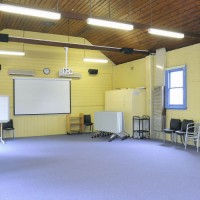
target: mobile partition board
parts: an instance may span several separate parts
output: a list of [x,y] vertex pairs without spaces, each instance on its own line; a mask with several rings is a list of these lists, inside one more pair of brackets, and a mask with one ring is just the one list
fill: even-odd
[[5,123],[9,121],[10,120],[9,111],[9,96],[0,96],[0,142],[4,143],[3,139],[2,130],[3,132],[2,127],[4,122]]
[[94,126],[95,130],[97,130],[101,132],[109,132],[114,134],[112,135],[111,136],[111,137],[109,141],[111,141],[117,137],[118,136],[122,137],[126,136],[126,134],[123,129],[124,129],[124,121],[123,112],[112,112],[106,111],[108,112],[95,112],[94,115]]

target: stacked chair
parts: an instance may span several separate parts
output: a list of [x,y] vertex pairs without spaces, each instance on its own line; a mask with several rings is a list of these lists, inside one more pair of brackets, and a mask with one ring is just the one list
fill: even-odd
[[184,142],[185,148],[186,150],[187,146],[187,145],[189,141],[193,141],[197,149],[197,153],[198,152],[199,146],[200,130],[199,131],[200,127],[200,122],[197,122],[193,123],[189,123],[187,126],[185,138],[185,144]]
[[163,130],[163,139],[164,143],[166,139],[166,134],[169,134],[172,142],[177,142],[178,137],[180,137],[182,144],[184,144],[185,148],[186,149],[189,142],[192,141],[193,141],[197,149],[197,153],[199,148],[200,132],[200,122],[195,122],[192,120],[184,119],[181,123],[181,120],[179,119],[173,119],[173,117],[170,121],[170,127],[166,129]]
[[181,120],[179,119],[173,119],[173,117],[170,121],[170,128],[164,129],[163,132],[163,139],[164,143],[166,139],[166,134],[169,134],[172,142],[174,142],[174,135],[177,130],[180,130],[181,126]]
[[186,144],[185,143],[184,139],[185,141],[185,137],[187,130],[188,124],[193,123],[195,122],[192,120],[184,119],[182,122],[181,129],[176,131],[175,132],[175,142],[177,142],[178,135],[180,137],[182,144]]

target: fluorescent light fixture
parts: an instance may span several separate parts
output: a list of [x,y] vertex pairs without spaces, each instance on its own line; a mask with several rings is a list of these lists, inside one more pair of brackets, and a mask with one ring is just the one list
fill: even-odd
[[133,30],[134,26],[131,24],[127,24],[118,22],[114,22],[106,20],[97,19],[93,18],[88,18],[87,21],[88,24],[93,25],[106,27],[111,28],[126,30]]
[[0,11],[2,11],[12,13],[18,14],[31,16],[44,18],[58,20],[61,18],[61,14],[56,12],[52,12],[46,11],[35,9],[23,7],[16,6],[12,5],[4,4],[0,4]]
[[83,61],[86,62],[91,62],[104,63],[108,63],[108,60],[102,59],[98,59],[88,58],[84,58]]
[[156,65],[156,68],[160,69],[164,69],[164,67],[160,65]]
[[25,52],[9,51],[0,50],[0,55],[7,55],[20,56],[24,56],[25,54]]
[[164,30],[157,29],[151,28],[149,28],[148,31],[148,33],[158,35],[170,37],[179,38],[184,38],[184,34],[182,33],[173,32]]

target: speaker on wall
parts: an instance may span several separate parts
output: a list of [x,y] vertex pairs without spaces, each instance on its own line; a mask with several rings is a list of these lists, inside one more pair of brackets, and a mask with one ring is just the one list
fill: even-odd
[[0,42],[8,42],[8,34],[0,34]]
[[88,69],[88,73],[91,74],[98,74],[98,69]]

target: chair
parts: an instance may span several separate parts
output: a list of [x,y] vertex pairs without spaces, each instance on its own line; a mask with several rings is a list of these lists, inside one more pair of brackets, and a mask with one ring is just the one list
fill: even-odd
[[93,122],[91,122],[91,115],[84,115],[84,131],[88,125],[89,127],[90,125],[90,131],[93,132]]
[[199,145],[200,129],[200,122],[194,122],[196,123],[191,123],[187,125],[187,127],[185,137],[185,150],[187,147],[187,145],[189,141],[193,141],[197,149],[197,153],[198,151]]
[[173,119],[173,117],[170,121],[170,128],[164,129],[163,132],[163,139],[164,143],[166,139],[166,134],[170,134],[171,140],[173,143],[174,141],[174,135],[175,131],[180,130],[181,126],[181,120],[179,119]]
[[185,141],[184,141],[186,133],[187,127],[188,124],[193,123],[195,122],[192,120],[190,120],[184,119],[182,123],[181,128],[180,130],[175,131],[175,134],[176,138],[175,136],[176,141],[175,139],[176,143],[177,141],[177,136],[180,136],[182,144],[185,144]]
[[13,121],[11,118],[10,121],[6,123],[3,123],[3,129],[2,127],[3,133],[3,137],[4,135],[4,133],[7,132],[12,131],[13,135],[13,139],[15,136],[15,130],[13,125]]

